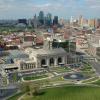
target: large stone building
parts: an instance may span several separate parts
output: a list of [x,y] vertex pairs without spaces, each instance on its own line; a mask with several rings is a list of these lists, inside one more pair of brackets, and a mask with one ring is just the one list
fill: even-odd
[[36,67],[36,62],[35,64],[34,60],[33,60],[27,59],[29,60],[18,60],[16,63],[17,66],[18,64],[18,68],[19,72],[28,71],[34,70]]
[[34,60],[36,63],[36,68],[41,68],[41,67],[45,68],[46,67],[52,67],[62,65],[66,65],[67,60],[66,62],[67,58],[67,54],[65,50],[61,48],[56,48],[58,49],[46,49],[48,50],[44,49],[35,49],[37,50],[33,49],[28,49],[25,51],[29,54],[29,58]]

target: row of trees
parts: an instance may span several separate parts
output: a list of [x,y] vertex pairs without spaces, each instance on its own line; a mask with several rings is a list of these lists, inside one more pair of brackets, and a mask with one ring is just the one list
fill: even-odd
[[0,35],[9,35],[13,33],[14,32],[25,32],[26,30],[30,32],[35,32],[34,28],[32,27],[1,27],[0,30]]

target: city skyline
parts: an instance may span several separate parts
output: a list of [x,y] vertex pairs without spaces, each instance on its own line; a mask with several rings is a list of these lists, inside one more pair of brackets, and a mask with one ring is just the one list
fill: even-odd
[[36,0],[22,0],[24,1],[20,0],[0,0],[0,19],[10,19],[27,18],[31,18],[36,14],[34,13],[38,14],[41,10],[45,12],[46,15],[49,12],[53,14],[53,16],[56,15],[60,17],[61,18],[67,18],[65,19],[72,17],[70,16],[79,17],[77,16],[82,15],[87,18],[99,18],[100,14],[99,12],[100,10],[100,1],[98,0],[40,0],[42,1]]

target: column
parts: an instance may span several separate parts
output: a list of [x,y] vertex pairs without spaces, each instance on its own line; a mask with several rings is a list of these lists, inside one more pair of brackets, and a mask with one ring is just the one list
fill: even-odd
[[46,61],[47,66],[49,67],[50,66],[49,63],[49,58],[47,58]]
[[36,66],[36,68],[41,68],[41,59],[37,59]]
[[65,64],[65,57],[62,57],[62,63]]
[[67,56],[65,56],[65,65],[67,65],[68,61],[67,60]]
[[58,59],[56,58],[54,58],[54,66],[56,67],[58,64]]

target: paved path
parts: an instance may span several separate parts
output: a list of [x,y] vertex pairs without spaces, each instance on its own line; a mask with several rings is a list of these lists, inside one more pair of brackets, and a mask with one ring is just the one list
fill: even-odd
[[25,92],[25,94],[18,98],[18,100],[23,100],[23,98],[26,94]]

